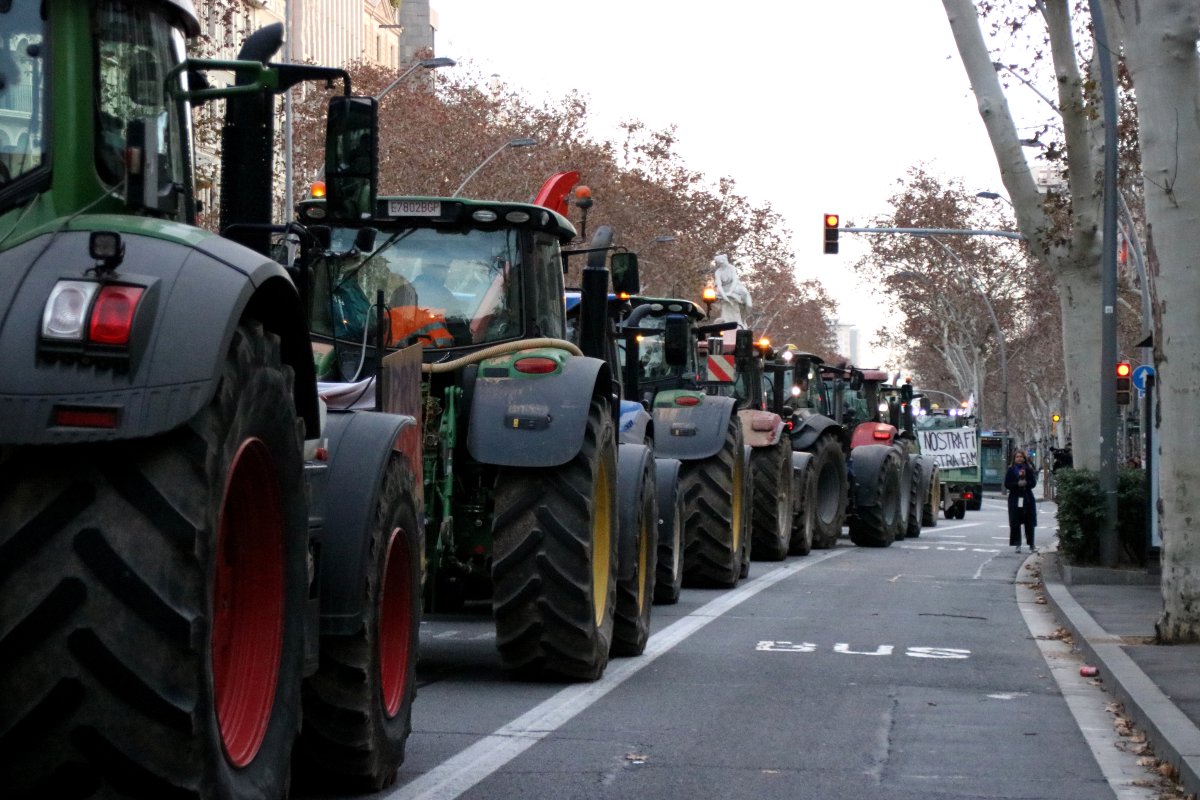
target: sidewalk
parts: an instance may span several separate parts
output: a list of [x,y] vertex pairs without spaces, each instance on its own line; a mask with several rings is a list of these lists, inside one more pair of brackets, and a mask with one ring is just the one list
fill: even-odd
[[1155,579],[1145,573],[1111,570],[1083,570],[1067,568],[1071,582],[1065,584],[1057,552],[1049,549],[1041,555],[1041,571],[1048,603],[1071,634],[1088,663],[1098,667],[1100,680],[1124,705],[1126,713],[1147,736],[1156,756],[1178,767],[1181,782],[1189,793],[1200,794],[1200,645],[1154,646],[1155,624],[1163,604],[1158,583],[1106,582],[1130,578]]

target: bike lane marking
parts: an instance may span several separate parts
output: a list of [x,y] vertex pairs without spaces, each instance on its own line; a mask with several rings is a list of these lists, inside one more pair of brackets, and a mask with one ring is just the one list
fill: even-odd
[[642,656],[610,663],[603,677],[594,683],[568,686],[514,720],[406,784],[382,796],[390,800],[453,800],[479,783],[601,699],[614,689],[710,623],[769,587],[803,570],[853,550],[849,548],[839,548],[773,569],[723,594],[651,636]]
[[[1138,756],[1121,748],[1119,736],[1115,732],[1112,717],[1106,706],[1113,701],[1112,696],[1080,675],[1079,668],[1083,660],[1069,645],[1054,636],[1059,621],[1046,605],[1036,603],[1036,598],[1028,595],[1037,589],[1037,584],[1026,579],[1019,573],[1014,582],[1017,606],[1079,729],[1092,753],[1108,785],[1118,800],[1154,800],[1160,796],[1158,790],[1139,784],[1152,777],[1146,768],[1138,765]],[[1026,563],[1032,562],[1037,556],[1030,555],[1019,568],[1023,572]],[[1047,564],[1039,559],[1039,567],[1045,569]]]

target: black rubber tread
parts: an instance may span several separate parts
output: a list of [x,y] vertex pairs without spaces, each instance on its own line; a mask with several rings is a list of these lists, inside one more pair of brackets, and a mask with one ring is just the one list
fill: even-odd
[[658,511],[660,520],[656,564],[656,578],[654,588],[654,603],[664,605],[676,604],[680,598],[683,581],[683,557],[684,543],[683,524],[685,513],[682,493],[676,483],[675,490],[672,494],[673,500],[670,508],[659,507]]
[[[709,458],[682,462],[679,482],[685,510],[684,586],[702,586],[734,587],[741,578],[747,510],[745,493],[748,482],[744,473],[743,437],[740,419],[732,413],[727,423],[725,440],[720,451]],[[736,505],[742,506],[742,511],[735,516]]]
[[904,466],[910,470],[910,485],[908,511],[904,534],[905,538],[915,538],[920,536],[921,528],[921,519],[924,496],[921,491],[923,480],[922,470],[923,466],[920,462],[910,458],[909,463]]
[[[616,586],[616,598],[610,655],[618,657],[638,656],[643,653],[650,635],[650,619],[654,596],[654,582],[656,573],[658,512],[653,456],[648,455],[642,476],[635,520],[637,538],[632,553],[619,552],[618,560],[621,565]],[[627,557],[632,559],[633,572],[627,581],[620,576],[627,574]],[[645,570],[639,568],[640,552],[644,546],[646,554]],[[626,542],[623,537],[621,544],[622,550]]]
[[[616,457],[615,428],[607,401],[593,398],[581,451],[568,463],[557,467],[533,469],[503,468],[497,474],[493,528],[493,606],[501,664],[506,671],[525,677],[596,681],[602,674],[608,662],[613,626],[617,568]],[[593,596],[593,557],[598,542],[593,541],[593,514],[606,513],[608,522],[604,601],[598,625]]]
[[791,539],[789,544],[788,555],[805,556],[811,552],[814,542],[815,520],[815,494],[816,486],[810,460],[809,466],[800,474],[794,476],[795,508],[796,512],[793,518]]
[[811,449],[812,457],[810,470],[814,484],[813,495],[815,499],[813,540],[812,547],[816,549],[827,549],[835,546],[846,520],[846,508],[849,489],[846,456],[836,436],[827,434],[820,436]]
[[878,483],[879,487],[879,502],[873,505],[857,508],[856,513],[851,520],[849,530],[850,538],[855,545],[865,547],[888,547],[895,541],[898,528],[905,523],[900,513],[901,470],[900,457],[896,451],[887,456],[881,464]]
[[[110,444],[30,448],[15,451],[0,476],[0,676],[0,784],[6,797],[282,798],[288,794],[291,750],[300,721],[300,677],[303,661],[303,610],[307,592],[307,522],[302,455],[302,422],[294,413],[291,370],[281,363],[278,340],[251,320],[236,328],[213,400],[189,425],[150,439]],[[236,769],[223,754],[213,694],[211,615],[218,518],[232,458],[251,436],[268,445],[276,466],[283,534],[284,621],[273,709],[261,747],[249,764]]]
[[753,448],[750,463],[752,494],[751,550],[754,560],[781,561],[787,557],[792,533],[793,487],[791,458],[792,452],[790,440],[785,436],[774,446]]
[[[420,568],[422,549],[417,522],[414,478],[401,457],[393,455],[385,472],[368,547],[370,573],[362,577],[363,606],[365,610],[363,627],[353,635],[321,636],[319,670],[303,683],[303,724],[296,751],[296,776],[306,789],[318,787],[339,792],[376,792],[394,783],[411,729],[411,710],[415,694],[420,616]],[[406,547],[410,569],[408,590],[411,611],[404,687],[396,713],[389,718],[384,705],[380,671],[380,590],[384,578],[389,539],[394,531],[403,538],[399,546]]]
[[940,481],[940,473],[935,469],[930,481],[930,487],[922,507],[921,524],[925,527],[936,527],[938,523],[938,511],[941,507],[942,497],[942,489]]

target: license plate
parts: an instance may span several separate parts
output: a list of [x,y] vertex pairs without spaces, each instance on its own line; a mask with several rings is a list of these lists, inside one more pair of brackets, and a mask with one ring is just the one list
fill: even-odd
[[415,216],[426,217],[440,216],[440,201],[396,200],[389,200],[387,206],[388,216],[395,217]]

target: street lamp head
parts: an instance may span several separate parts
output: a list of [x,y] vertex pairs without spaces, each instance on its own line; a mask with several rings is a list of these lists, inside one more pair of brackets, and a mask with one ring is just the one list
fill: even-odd
[[508,142],[506,146],[512,148],[516,148],[534,146],[538,144],[538,140],[531,138],[516,138]]
[[434,57],[423,59],[418,62],[420,66],[426,69],[434,69],[444,67],[456,66],[456,61],[448,57]]
[[987,191],[981,191],[976,193],[976,197],[984,199],[996,200],[1001,199],[1001,195],[995,192]]

